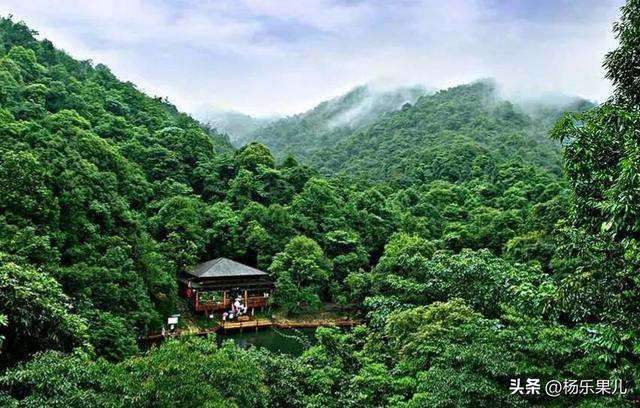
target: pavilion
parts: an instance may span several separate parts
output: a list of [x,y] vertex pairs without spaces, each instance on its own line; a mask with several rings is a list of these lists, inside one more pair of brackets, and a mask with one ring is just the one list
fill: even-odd
[[229,310],[234,300],[240,297],[245,305],[252,311],[257,308],[261,310],[268,306],[268,302],[274,288],[274,284],[267,273],[260,270],[226,258],[218,258],[197,265],[193,270],[182,274],[178,279],[180,295],[190,300],[191,305],[195,311],[207,313]]

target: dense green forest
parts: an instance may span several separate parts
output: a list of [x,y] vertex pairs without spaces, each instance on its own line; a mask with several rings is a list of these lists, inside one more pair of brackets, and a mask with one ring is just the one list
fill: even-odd
[[[234,150],[226,136],[178,111],[168,101],[143,95],[133,84],[120,82],[105,66],[75,60],[17,21],[0,19],[0,406],[386,407],[629,406],[640,375],[640,184],[640,71],[640,1],[630,0],[614,30],[620,46],[605,57],[605,68],[616,89],[610,101],[586,111],[561,115],[559,111],[541,109],[537,117],[495,97],[493,84],[483,81],[426,95],[355,130],[338,135],[330,149],[302,136],[304,162],[290,155],[280,157],[258,142]],[[346,332],[331,328],[317,329],[317,343],[298,358],[196,337],[182,337],[145,352],[137,350],[136,336],[159,327],[164,317],[175,310],[177,274],[204,260],[226,256],[269,271],[276,284],[273,307],[292,315],[312,312],[327,302],[359,310],[366,323]],[[510,381],[514,378],[623,380],[629,395],[522,395],[509,392]],[[544,130],[557,118],[549,139]],[[584,110],[586,103],[579,101],[571,109]]]

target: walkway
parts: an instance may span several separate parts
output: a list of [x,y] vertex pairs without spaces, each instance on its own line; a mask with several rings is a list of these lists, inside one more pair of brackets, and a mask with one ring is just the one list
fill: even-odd
[[256,330],[263,328],[273,327],[281,329],[302,328],[332,327],[351,327],[362,324],[363,320],[353,319],[342,319],[330,320],[326,319],[320,320],[298,321],[294,320],[282,320],[262,319],[258,319],[240,322],[238,321],[222,321],[213,327],[204,329],[200,328],[197,332],[192,330],[177,330],[173,333],[168,333],[164,336],[160,333],[151,334],[143,340],[155,341],[167,338],[179,337],[183,335],[207,335],[222,330],[226,332],[231,331],[250,329]]

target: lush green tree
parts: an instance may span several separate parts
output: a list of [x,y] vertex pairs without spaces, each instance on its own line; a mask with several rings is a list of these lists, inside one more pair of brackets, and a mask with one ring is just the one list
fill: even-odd
[[10,217],[7,221],[20,223],[23,219],[30,219],[36,223],[49,223],[54,224],[59,216],[59,210],[58,203],[49,187],[46,171],[33,153],[25,151],[5,151],[0,157],[0,185],[2,190],[0,194],[0,211]]
[[545,276],[537,265],[529,266],[509,263],[495,256],[485,249],[478,251],[463,250],[460,254],[452,255],[445,252],[437,252],[424,270],[422,279],[429,285],[425,292],[425,301],[444,301],[457,298],[464,299],[466,303],[487,317],[498,317],[501,313],[501,307],[509,305],[531,313],[541,313],[544,305],[537,304],[529,291],[534,291],[545,282]]
[[16,361],[38,351],[48,349],[70,350],[74,346],[83,345],[87,339],[87,328],[85,322],[70,310],[72,305],[60,286],[50,275],[43,271],[37,271],[33,267],[22,265],[5,254],[0,254],[0,314],[5,315],[6,326],[0,328],[0,332],[4,339],[2,346],[3,365]]
[[379,189],[372,188],[356,195],[353,199],[355,210],[348,215],[351,224],[361,237],[367,252],[373,255],[374,261],[378,258],[382,252],[388,237],[392,235],[396,228],[396,214],[387,206],[385,196]]
[[259,166],[264,166],[268,168],[275,168],[275,160],[269,149],[264,145],[257,143],[251,143],[246,146],[238,150],[235,154],[235,160],[238,166],[241,168],[254,172],[258,170]]
[[194,407],[208,406],[215,407],[231,406],[236,407],[246,406],[255,407],[265,406],[268,390],[263,383],[264,373],[250,354],[229,342],[218,348],[215,341],[205,339],[192,338],[182,341],[169,342],[145,356],[133,358],[114,366],[107,367],[106,388],[122,396],[123,405],[129,406],[152,407],[156,406],[165,407],[177,406]]
[[303,386],[304,379],[313,373],[309,366],[299,359],[283,353],[279,354],[264,350],[254,350],[259,365],[263,370],[265,378],[265,382],[269,389],[268,398],[266,405],[270,407],[285,408],[303,408],[307,406],[306,401],[312,396],[308,389]]
[[206,246],[207,257],[211,259],[224,256],[229,256],[240,255],[239,230],[240,219],[238,215],[227,202],[218,202],[206,208],[205,232],[207,245]]
[[254,201],[266,203],[266,194],[264,190],[264,185],[253,172],[243,168],[241,168],[236,176],[230,181],[229,188],[226,194],[226,200],[230,202],[236,209],[240,209],[248,205]]
[[423,297],[426,286],[423,276],[429,261],[434,252],[435,248],[431,242],[417,236],[413,236],[403,233],[395,234],[385,247],[385,251],[379,262],[371,273],[371,288],[374,293],[399,296],[405,302],[417,302]]
[[[0,328],[5,327],[7,324],[8,320],[6,315],[2,314],[1,316],[0,314]],[[4,335],[0,335],[0,348],[2,347],[2,343],[4,342],[5,337]]]
[[332,267],[331,261],[327,258],[319,245],[310,238],[303,236],[294,237],[285,247],[284,251],[276,255],[269,269],[275,278],[277,290],[273,302],[285,312],[292,313],[316,309],[320,303],[320,297],[329,279]]
[[86,405],[100,407],[172,407],[177,405],[187,407],[260,407],[266,405],[268,390],[263,382],[265,375],[252,354],[236,347],[230,342],[219,348],[209,339],[188,338],[183,341],[171,341],[145,355],[116,364],[103,360],[93,361],[85,353],[77,352],[67,356],[54,352],[46,352],[0,376],[0,402],[4,397],[9,406],[17,405],[29,407],[48,406],[69,406]]
[[149,219],[152,231],[158,240],[164,243],[163,247],[182,272],[195,265],[204,251],[206,242],[203,216],[204,210],[202,203],[197,197],[174,196],[158,204],[159,208],[157,214]]
[[138,347],[134,333],[129,326],[124,318],[119,317],[109,312],[96,311],[87,314],[86,318],[93,329],[89,333],[89,340],[97,354],[113,361],[119,361],[134,355],[138,352]]
[[369,262],[368,255],[361,242],[360,236],[352,232],[340,230],[329,232],[326,236],[327,247],[326,252],[333,262],[333,277],[340,285],[349,273],[363,271],[367,268]]
[[58,407],[63,407],[83,405],[99,407],[114,406],[122,406],[122,396],[106,392],[101,388],[100,383],[106,373],[86,352],[77,351],[68,355],[53,350],[37,354],[33,359],[6,372],[0,377],[0,400],[6,407],[15,407],[22,406],[32,408],[45,406]]
[[384,332],[388,339],[387,350],[393,350],[394,360],[394,374],[395,392],[387,397],[390,404],[412,407],[425,406],[447,407],[506,406],[525,405],[518,396],[510,395],[500,379],[508,379],[516,369],[512,356],[503,352],[504,344],[500,341],[499,328],[495,321],[486,319],[458,300],[445,303],[435,303],[429,306],[411,309],[389,316]]
[[329,232],[344,224],[343,213],[344,202],[336,188],[329,180],[317,177],[309,180],[305,185],[303,190],[295,196],[291,204],[291,207],[297,219],[298,229],[318,242],[322,242],[322,234]]
[[640,34],[637,29],[640,18],[640,3],[635,0],[630,0],[622,9],[621,22],[614,24],[614,32],[619,42],[618,48],[607,55],[604,66],[615,87],[613,98],[608,102],[586,113],[566,115],[553,129],[553,136],[564,143],[565,168],[573,191],[573,213],[574,228],[566,229],[555,262],[558,273],[558,303],[573,321],[595,325],[586,329],[589,334],[588,345],[593,353],[610,366],[610,371],[623,373],[634,385],[638,383],[638,341],[640,334],[633,323],[640,318],[637,294],[640,287],[640,205],[639,187],[640,149],[636,140],[640,125],[637,65],[633,62],[637,57],[640,44]]
[[637,31],[637,28],[640,21],[640,4],[634,0],[629,0],[621,9],[621,18],[619,22],[614,23],[613,30],[616,37],[619,41],[619,46],[613,51],[608,53],[605,58],[605,66],[607,69],[606,77],[613,81],[615,88],[613,101],[618,104],[629,106],[636,106],[640,105],[640,96],[639,69],[636,63],[640,50],[640,37]]

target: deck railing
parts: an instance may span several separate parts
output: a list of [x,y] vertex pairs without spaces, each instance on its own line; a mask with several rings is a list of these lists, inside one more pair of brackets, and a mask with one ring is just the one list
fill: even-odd
[[[231,308],[232,302],[229,298],[225,302],[221,301],[214,301],[196,302],[193,308],[197,311],[216,311],[227,310]],[[268,297],[248,297],[246,303],[247,308],[260,308],[268,306]]]

